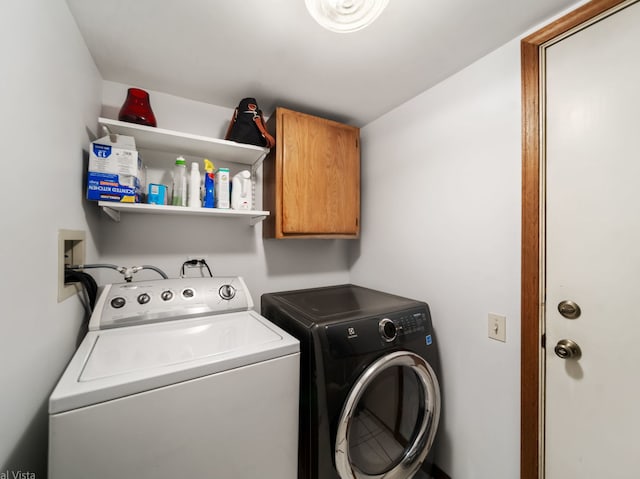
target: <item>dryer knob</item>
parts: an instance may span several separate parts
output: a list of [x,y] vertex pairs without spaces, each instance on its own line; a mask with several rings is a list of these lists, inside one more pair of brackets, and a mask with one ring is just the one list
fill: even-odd
[[381,336],[384,341],[389,342],[394,341],[397,337],[397,328],[394,322],[388,318],[383,318],[379,323],[379,331]]

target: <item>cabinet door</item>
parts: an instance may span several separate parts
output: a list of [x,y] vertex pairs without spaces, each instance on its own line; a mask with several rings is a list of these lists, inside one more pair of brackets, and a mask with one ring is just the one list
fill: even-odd
[[328,120],[283,109],[280,125],[282,129],[282,204],[282,234],[328,234],[357,236],[359,230],[360,180],[359,129]]

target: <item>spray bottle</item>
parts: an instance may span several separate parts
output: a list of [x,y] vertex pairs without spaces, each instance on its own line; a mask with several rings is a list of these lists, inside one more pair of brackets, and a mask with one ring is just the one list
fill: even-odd
[[185,160],[181,155],[176,160],[173,173],[172,203],[173,206],[186,206],[187,178]]
[[203,207],[208,208],[215,208],[214,181],[214,166],[210,160],[204,158],[204,169],[205,173],[204,178],[204,192]]

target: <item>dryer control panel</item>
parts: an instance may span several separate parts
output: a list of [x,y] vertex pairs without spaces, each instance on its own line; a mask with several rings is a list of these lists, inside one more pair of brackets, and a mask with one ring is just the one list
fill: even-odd
[[185,278],[112,284],[105,286],[100,295],[90,321],[89,330],[95,330],[182,319],[253,309],[253,302],[242,277],[216,277],[214,278]]
[[408,340],[411,340],[419,336],[425,338],[431,334],[431,323],[428,309],[421,308],[402,312],[392,313],[382,316],[342,322],[325,326],[325,331],[331,354],[335,357],[343,357],[352,355],[363,354],[378,350],[385,346],[397,346]]

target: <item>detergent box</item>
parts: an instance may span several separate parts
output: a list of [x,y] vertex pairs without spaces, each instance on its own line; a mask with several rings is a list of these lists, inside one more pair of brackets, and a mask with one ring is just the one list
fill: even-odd
[[91,143],[90,148],[87,183],[87,199],[92,200],[134,203],[140,202],[142,165],[141,159],[136,149],[134,137],[113,134],[103,137]]
[[226,209],[230,208],[230,187],[229,168],[219,168],[215,175],[215,181],[216,183],[215,187],[216,195],[216,207],[222,209]]

